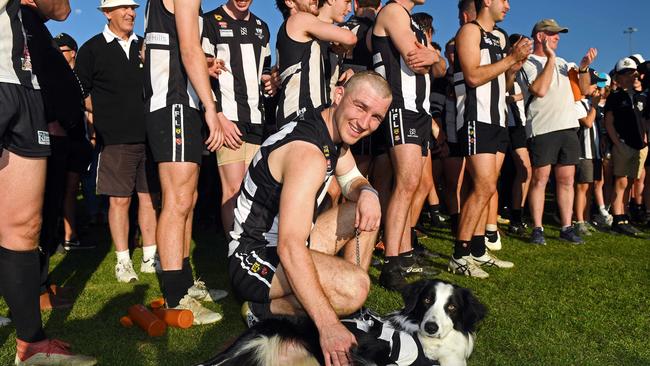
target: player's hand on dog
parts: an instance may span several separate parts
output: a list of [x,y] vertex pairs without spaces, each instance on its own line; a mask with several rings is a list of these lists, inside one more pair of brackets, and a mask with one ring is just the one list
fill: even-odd
[[208,151],[214,152],[223,146],[224,138],[223,130],[219,122],[217,113],[215,109],[211,108],[205,110],[205,120],[209,131],[209,135],[205,143],[207,146]]
[[324,357],[326,366],[337,366],[352,365],[352,361],[349,352],[352,347],[357,345],[355,336],[350,332],[339,322],[338,323],[325,327],[320,330],[320,343]]
[[360,231],[365,231],[370,232],[378,230],[381,220],[381,209],[378,196],[374,193],[368,190],[361,190],[359,194],[356,206],[355,227]]
[[233,150],[237,150],[241,147],[243,143],[241,139],[242,134],[236,124],[229,120],[223,113],[224,112],[219,112],[218,115],[219,122],[223,130],[224,136],[224,145],[229,148]]

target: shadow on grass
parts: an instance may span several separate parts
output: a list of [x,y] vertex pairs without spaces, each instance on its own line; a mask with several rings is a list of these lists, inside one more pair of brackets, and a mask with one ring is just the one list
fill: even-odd
[[[54,283],[63,284],[67,287],[74,288],[77,297],[82,294],[87,284],[90,280],[106,257],[111,248],[110,235],[107,235],[105,227],[94,231],[92,236],[88,238],[96,243],[96,248],[87,250],[69,251],[50,273],[50,278],[53,279]],[[67,320],[72,309],[53,310],[46,324],[47,328],[55,328],[62,327],[66,320]]]

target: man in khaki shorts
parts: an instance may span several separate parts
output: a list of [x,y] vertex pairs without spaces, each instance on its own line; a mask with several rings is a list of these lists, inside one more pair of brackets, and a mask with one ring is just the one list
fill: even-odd
[[625,211],[625,202],[628,202],[633,179],[639,177],[639,173],[643,166],[647,155],[647,148],[646,125],[648,121],[642,115],[646,106],[646,95],[635,90],[634,83],[638,77],[637,64],[631,58],[623,58],[616,64],[616,78],[620,88],[610,95],[605,106],[605,125],[609,136],[613,144],[612,152],[613,172],[615,178],[614,193],[612,199],[612,213],[614,218],[611,230],[626,235],[635,236],[641,234],[638,230],[629,224],[629,218]]
[[264,120],[264,98],[275,94],[277,85],[271,75],[271,51],[269,43],[270,33],[266,23],[249,10],[252,1],[239,1],[229,0],[223,5],[204,15],[204,28],[203,45],[208,54],[216,58],[214,65],[219,69],[217,77],[210,80],[217,100],[218,116],[224,128],[225,139],[232,148],[222,148],[217,153],[218,169],[222,187],[221,216],[225,234],[232,230],[233,222],[233,214],[237,197],[248,167],[263,140]]

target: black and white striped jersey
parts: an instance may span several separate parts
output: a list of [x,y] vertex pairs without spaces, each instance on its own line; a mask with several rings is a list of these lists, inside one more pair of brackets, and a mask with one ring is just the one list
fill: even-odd
[[[463,73],[460,66],[460,57],[457,53],[454,67],[455,71],[454,82],[457,100],[457,117],[461,125],[468,121],[473,121],[506,127],[506,77],[504,72],[496,78],[476,88],[468,86],[465,82]],[[480,44],[480,66],[489,65],[498,62],[506,56],[504,43],[507,39],[504,31],[500,29],[496,32],[487,32],[474,20],[472,23],[479,27],[481,35]]]
[[[523,99],[512,103],[507,104],[508,112],[507,118],[508,124],[507,122],[508,127],[521,127],[526,126],[526,122],[525,103]],[[523,94],[520,85],[515,81],[512,93],[508,94],[514,96],[514,95]]]
[[[581,147],[581,152],[580,159],[601,159],[600,148],[600,132],[599,134],[600,127],[596,118],[591,128],[588,128],[581,125],[578,131],[578,135]],[[576,102],[576,111],[579,119],[586,117],[591,109],[591,101],[588,99],[583,99]]]
[[294,119],[308,110],[327,105],[329,100],[326,87],[324,55],[320,42],[316,39],[306,42],[298,42],[290,38],[286,29],[286,21],[279,28],[276,42],[277,54],[277,60],[282,86],[279,95],[276,116],[276,124],[280,127]]
[[0,7],[0,82],[21,85],[33,89],[41,89],[36,76],[32,71],[32,62],[28,46],[26,40],[28,36],[21,22],[20,0],[9,0],[4,6]]
[[230,234],[232,239],[229,245],[229,257],[235,252],[244,252],[265,247],[276,247],[278,243],[278,226],[280,199],[282,188],[282,184],[276,181],[271,174],[268,162],[270,154],[275,150],[293,141],[303,141],[316,145],[322,152],[327,162],[327,170],[323,175],[323,182],[315,199],[313,221],[316,221],[316,210],[324,198],[327,192],[327,182],[334,174],[339,154],[339,146],[333,143],[321,114],[321,109],[309,109],[305,113],[286,124],[277,132],[266,139],[253,159],[242,184],[234,213],[234,227]]
[[[181,104],[199,110],[199,99],[189,79],[181,60],[180,50],[174,14],[164,7],[163,0],[148,0],[145,15],[145,61],[144,66],[145,72],[144,81],[145,111],[152,112],[174,104]],[[199,15],[199,34],[202,34],[203,20]]]
[[218,59],[223,60],[228,71],[221,74],[218,79],[211,78],[212,85],[217,101],[217,108],[230,120],[246,127],[242,132],[244,141],[258,144],[262,143],[264,116],[263,85],[260,80],[263,73],[270,74],[271,70],[271,53],[269,44],[270,34],[267,24],[250,12],[249,18],[245,20],[233,19],[222,6],[204,15],[203,48],[211,55]]
[[[407,65],[406,61],[402,57],[398,50],[388,36],[380,37],[372,34],[373,60],[373,68],[387,80],[392,89],[393,99],[391,108],[399,108],[408,110],[417,113],[430,113],[430,74],[423,75],[414,73]],[[427,46],[426,38],[424,33],[412,18],[410,12],[404,8],[408,14],[411,22],[410,26],[418,42]],[[389,1],[386,5],[393,3],[398,4],[393,1]]]
[[346,28],[353,32],[357,38],[357,42],[352,52],[347,54],[346,55],[343,60],[342,70],[344,71],[351,67],[355,72],[367,70],[372,70],[373,66],[372,59],[372,54],[367,45],[366,38],[369,31],[371,31],[374,23],[371,19],[365,17],[351,16],[346,22],[342,24],[342,27]]

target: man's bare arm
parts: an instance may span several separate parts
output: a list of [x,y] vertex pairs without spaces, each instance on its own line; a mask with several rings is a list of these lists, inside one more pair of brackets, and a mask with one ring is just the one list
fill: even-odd
[[209,131],[209,136],[206,142],[209,151],[214,151],[221,147],[223,140],[223,136],[221,127],[219,123],[215,103],[212,96],[212,92],[210,83],[206,57],[200,43],[199,24],[199,18],[200,0],[173,0],[176,25],[182,62],[191,83],[205,109],[205,118]]
[[414,73],[425,74],[429,73],[431,67],[436,61],[436,53],[419,43],[412,30],[409,16],[399,4],[387,4],[378,17],[372,32],[377,36],[388,36],[397,49],[404,60],[407,60],[417,54],[419,58],[427,61],[420,61],[417,66],[413,66],[409,65],[409,67]]
[[290,37],[295,41],[304,42],[314,38],[322,41],[335,43],[346,47],[351,48],[356,44],[357,40],[356,36],[350,30],[328,23],[322,21],[315,16],[311,14],[303,12],[298,12],[287,19],[287,31]]
[[314,323],[320,329],[339,322],[338,317],[325,294],[319,280],[312,256],[306,242],[310,234],[315,199],[326,172],[326,163],[321,152],[314,146],[308,143],[298,142],[286,147],[290,149],[284,152],[284,161],[281,165],[282,182],[283,186],[280,200],[279,221],[278,255],[294,294]]
[[34,0],[40,12],[46,17],[53,20],[59,21],[63,21],[67,18],[70,13],[71,9],[68,0]]
[[487,65],[480,65],[480,42],[481,32],[478,26],[474,24],[465,24],[459,31],[456,38],[457,56],[459,60],[465,81],[468,86],[475,88],[480,86],[496,78],[501,74],[505,73],[519,62],[524,61],[530,52],[530,41],[526,39],[521,40],[513,46],[513,52],[497,62]]

